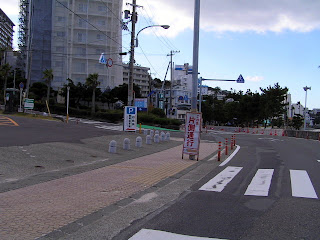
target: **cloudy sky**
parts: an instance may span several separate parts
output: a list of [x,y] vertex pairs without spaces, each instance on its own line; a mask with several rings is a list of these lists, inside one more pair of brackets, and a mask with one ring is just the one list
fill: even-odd
[[[289,88],[293,102],[301,101],[304,105],[305,97],[304,86],[311,86],[312,90],[308,92],[308,100],[307,107],[312,108],[320,108],[320,67],[320,13],[320,0],[201,0],[199,69],[200,75],[205,78],[226,79],[236,79],[241,73],[247,81],[243,84],[238,84],[231,82],[203,82],[212,87],[218,86],[224,89],[247,90],[258,91],[260,87],[265,88],[278,82],[281,86]],[[156,24],[167,24],[171,27],[167,30],[160,28],[151,28],[142,32],[139,36],[139,46],[136,50],[136,62],[144,66],[150,67],[153,77],[164,78],[169,59],[167,54],[172,50],[181,52],[175,54],[173,61],[177,64],[192,63],[193,29],[193,22],[194,0],[137,0],[137,3],[143,7],[138,9],[139,17],[137,25],[137,31],[146,26]],[[18,0],[2,1],[1,7],[14,22],[18,24]],[[129,48],[130,41],[128,32],[123,31],[123,47]],[[124,9],[131,9],[125,4],[132,1],[123,1]]]

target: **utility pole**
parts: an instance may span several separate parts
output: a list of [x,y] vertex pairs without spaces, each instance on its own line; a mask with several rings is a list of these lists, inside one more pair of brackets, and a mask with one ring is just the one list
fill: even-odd
[[177,51],[171,50],[169,54],[166,56],[170,56],[170,61],[171,69],[170,76],[171,74],[170,79],[170,93],[169,108],[169,117],[170,119],[172,108],[172,93],[173,77],[173,64],[174,66],[173,60],[173,56],[175,53],[179,53],[181,51]]
[[303,88],[306,93],[305,98],[305,102],[304,117],[304,130],[306,130],[306,118],[307,104],[307,91],[312,89],[310,88],[312,87],[306,87],[308,86],[304,87]]
[[133,80],[134,62],[135,62],[134,57],[135,39],[135,26],[137,19],[136,6],[137,8],[136,1],[137,0],[133,0],[131,6],[132,4],[131,24],[132,22],[131,37],[130,55],[129,70],[128,91],[128,106],[133,106]]
[[199,33],[200,13],[200,0],[195,0],[194,20],[194,30],[193,49],[193,61],[192,80],[192,88],[191,107],[191,111],[196,113],[197,109],[197,98],[198,78],[198,67],[199,47]]

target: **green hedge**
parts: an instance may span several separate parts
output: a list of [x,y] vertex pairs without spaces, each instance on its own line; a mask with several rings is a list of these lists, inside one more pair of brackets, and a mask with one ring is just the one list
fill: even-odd
[[176,119],[162,118],[157,116],[153,114],[142,113],[138,113],[138,123],[149,125],[158,126],[164,128],[168,128],[172,129],[179,130],[181,123],[180,121]]
[[[101,120],[113,122],[118,122],[122,120],[123,118],[123,110],[104,110],[96,112],[93,117],[91,115],[91,109],[82,109],[70,108],[69,106],[69,115],[72,117],[76,117],[83,118],[81,117],[87,118],[91,118],[98,120]],[[66,115],[66,106],[61,104],[58,104],[54,105],[50,105],[50,111],[52,114],[65,115]],[[47,112],[47,108],[45,104],[39,102],[35,102],[34,110],[36,111]]]

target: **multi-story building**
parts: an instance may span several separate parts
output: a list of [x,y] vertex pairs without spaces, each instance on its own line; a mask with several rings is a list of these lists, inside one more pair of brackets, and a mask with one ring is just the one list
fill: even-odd
[[[134,65],[133,78],[133,83],[140,87],[142,97],[147,97],[150,92],[150,81],[151,77],[148,71],[150,70],[150,68]],[[124,83],[128,84],[129,78],[129,64],[123,64],[123,83]]]
[[0,7],[0,48],[1,52],[0,63],[3,64],[5,60],[7,53],[7,51],[11,51],[12,49],[13,34],[14,32],[13,28],[15,25],[10,19],[2,10]]
[[[20,34],[21,48],[25,55],[26,78],[30,79],[30,82],[42,81],[43,73],[44,69],[52,69],[54,77],[52,83],[52,87],[59,88],[65,84],[67,78],[72,79],[75,83],[80,82],[84,83],[87,77],[91,73],[99,73],[100,86],[102,90],[120,85],[123,81],[122,70],[122,59],[120,55],[122,45],[121,26],[121,21],[122,0],[61,0],[57,1],[53,0],[20,0],[20,13],[21,17]],[[112,67],[108,67],[98,62],[99,58],[103,52],[107,59],[111,59]]]

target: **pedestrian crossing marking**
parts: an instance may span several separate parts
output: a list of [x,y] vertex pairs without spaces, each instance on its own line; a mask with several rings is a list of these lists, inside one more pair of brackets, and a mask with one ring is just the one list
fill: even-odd
[[242,167],[233,167],[229,166],[226,168],[217,175],[212,179],[201,187],[199,190],[208,191],[221,192],[232,179],[241,171]]
[[145,229],[141,229],[141,230],[130,238],[128,239],[131,240],[162,240],[166,239],[171,240],[222,240],[224,239],[211,238],[203,237],[191,236],[179,234],[168,232],[157,230]]
[[258,169],[258,170],[255,175],[248,187],[244,195],[257,196],[268,196],[269,189],[271,184],[272,177],[273,175],[274,169]]
[[[306,170],[290,170],[291,186],[292,192],[292,196],[295,197],[309,198],[318,199],[318,197]],[[274,169],[258,169],[255,175],[248,186],[244,195],[249,196],[268,196],[273,176]],[[241,171],[242,167],[231,167],[229,166],[219,173],[213,178],[203,185],[199,190],[203,191],[222,192],[225,188],[234,178],[237,174]]]
[[292,190],[292,196],[297,197],[307,198],[311,198],[318,199],[317,195],[314,189],[311,181],[308,174],[305,170],[290,170],[290,174]]

